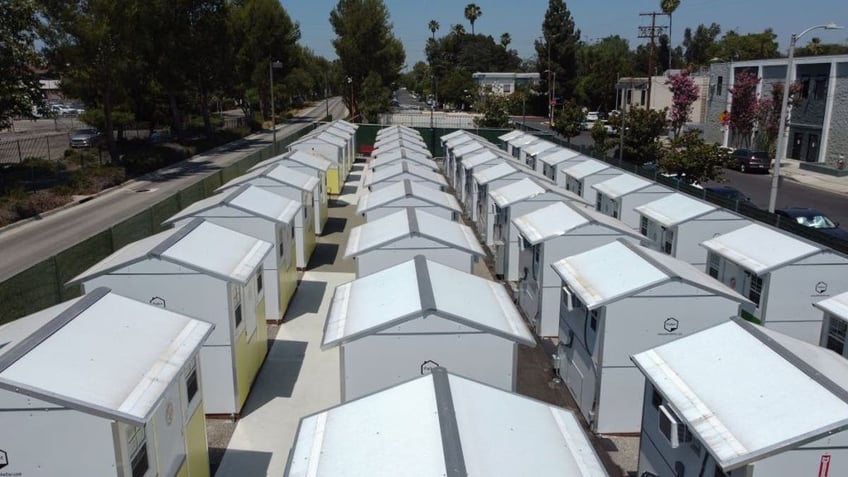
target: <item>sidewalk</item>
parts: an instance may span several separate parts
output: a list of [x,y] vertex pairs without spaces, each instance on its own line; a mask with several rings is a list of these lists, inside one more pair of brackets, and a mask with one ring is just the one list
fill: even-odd
[[781,161],[780,174],[785,180],[791,180],[805,185],[810,187],[837,194],[848,195],[848,176],[837,177],[813,171],[805,170],[800,168],[801,161],[793,159],[785,159]]

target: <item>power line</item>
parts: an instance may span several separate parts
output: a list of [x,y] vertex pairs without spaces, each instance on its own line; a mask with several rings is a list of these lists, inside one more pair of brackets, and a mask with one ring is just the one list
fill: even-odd
[[639,26],[639,38],[649,38],[650,42],[648,62],[648,75],[647,98],[646,106],[650,110],[651,102],[652,81],[653,71],[653,60],[655,44],[655,39],[662,35],[667,26],[656,26],[656,17],[666,15],[662,12],[651,12],[649,13],[639,13],[640,16],[651,16],[651,26]]

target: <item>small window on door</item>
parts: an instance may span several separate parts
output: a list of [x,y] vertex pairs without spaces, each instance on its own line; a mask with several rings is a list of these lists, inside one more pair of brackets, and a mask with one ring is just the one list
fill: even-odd
[[185,382],[186,388],[187,403],[191,404],[199,389],[198,380],[197,370],[196,365],[196,359],[192,364],[186,376]]
[[845,321],[834,316],[829,316],[828,329],[826,343],[826,348],[836,352],[841,355],[844,353],[846,337],[848,333],[848,322]]
[[723,83],[723,76],[718,76],[716,80],[716,87],[715,92],[716,96],[720,96],[722,95]]
[[648,218],[644,216],[641,216],[640,221],[640,234],[644,236],[648,236]]
[[132,477],[143,477],[149,469],[149,463],[146,439],[146,434],[144,426],[132,426],[127,429],[127,450],[130,457],[131,473]]
[[257,286],[257,294],[261,293],[263,289],[263,274],[262,270],[259,270],[257,274],[256,284]]
[[721,259],[719,255],[711,252],[708,252],[708,274],[712,277],[718,279],[719,275],[720,263]]

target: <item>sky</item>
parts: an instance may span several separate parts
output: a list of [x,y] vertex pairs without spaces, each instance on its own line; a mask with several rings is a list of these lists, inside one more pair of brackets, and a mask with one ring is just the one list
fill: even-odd
[[[699,24],[719,23],[723,32],[734,30],[740,34],[759,32],[770,26],[777,33],[781,51],[785,53],[791,35],[811,26],[833,22],[848,27],[848,0],[683,0],[673,17],[672,41],[675,46],[681,44],[685,27],[695,28]],[[461,23],[470,33],[470,27],[463,14],[464,6],[470,2],[463,0],[383,0],[389,10],[395,36],[405,45],[407,70],[418,61],[425,61],[424,47],[431,34],[427,23],[434,18],[441,25],[436,37],[446,34],[452,24]],[[659,0],[578,0],[565,2],[581,34],[581,39],[588,42],[616,34],[630,41],[631,48],[646,40],[638,39],[638,26],[650,26],[650,17],[640,17],[640,13],[659,11]],[[534,57],[533,41],[541,35],[541,26],[548,3],[544,0],[475,0],[484,13],[475,23],[475,32],[490,35],[498,42],[502,33],[508,32],[512,39],[511,48],[516,49],[522,58]],[[294,21],[299,22],[302,35],[300,44],[329,59],[337,58],[331,43],[334,34],[328,20],[330,11],[334,8],[337,0],[280,0],[282,4]],[[835,31],[820,30],[805,35],[797,44],[804,45],[815,35],[827,43],[848,43],[848,29]],[[667,25],[667,17],[657,17],[658,24]]]

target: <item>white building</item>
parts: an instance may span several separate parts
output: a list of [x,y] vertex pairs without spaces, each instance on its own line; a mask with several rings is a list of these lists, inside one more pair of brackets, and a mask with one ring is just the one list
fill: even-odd
[[198,477],[209,477],[209,465],[201,377],[198,372],[197,357],[201,346],[212,330],[211,324],[129,299],[101,288],[82,296],[0,326],[0,430],[0,473],[9,476],[43,475],[73,477],[150,475]]
[[540,73],[497,72],[476,72],[472,74],[472,78],[481,91],[489,92],[500,95],[509,95],[515,92],[518,87],[528,88],[539,83]]
[[[343,143],[344,162],[347,170],[349,172],[355,159],[356,154],[355,133],[355,129],[351,129],[347,127],[340,126],[337,122],[319,124],[313,131],[306,135],[321,138],[326,138],[329,140],[336,140],[340,139]],[[346,123],[351,127],[350,123]]]
[[530,476],[549,475],[554,468],[558,474],[576,477],[604,477],[608,475],[580,423],[571,411],[492,387],[449,373],[443,368],[435,368],[431,372],[402,384],[303,418],[300,422],[285,470],[285,477],[335,477],[341,475],[378,477],[395,477],[401,475],[432,477],[469,475],[490,476]]
[[405,180],[379,190],[370,192],[361,196],[357,205],[357,214],[365,216],[367,221],[372,221],[408,208],[426,212],[447,220],[458,221],[463,211],[456,199],[448,193],[421,186],[420,184]]
[[513,136],[503,141],[505,143],[507,151],[513,159],[523,163],[523,153],[522,149],[531,145],[539,141],[540,137],[526,133],[521,133],[523,134]]
[[680,193],[673,194],[639,206],[634,209],[640,215],[639,232],[647,238],[651,246],[670,255],[694,265],[705,266],[707,253],[700,243],[717,235],[725,233],[750,225],[751,221],[726,209],[701,201]]
[[673,191],[652,181],[646,180],[632,174],[622,174],[590,186],[595,189],[596,201],[596,209],[602,213],[618,219],[634,229],[640,227],[640,215],[634,208],[672,194]]
[[740,307],[750,303],[745,298],[693,266],[657,251],[621,240],[557,261],[552,268],[562,280],[558,358],[561,375],[592,430],[599,433],[639,433],[642,413],[642,402],[639,397],[644,388],[643,376],[630,360],[630,356],[726,321],[739,313]]
[[461,202],[465,203],[470,192],[473,188],[472,178],[475,171],[477,171],[511,161],[502,151],[494,150],[488,148],[484,148],[474,152],[474,153],[466,155],[462,161],[457,161],[452,169],[453,173],[452,176],[454,181],[452,185]]
[[448,184],[442,175],[425,167],[415,166],[407,162],[382,167],[370,173],[365,179],[364,184],[369,190],[374,191],[407,180],[418,183],[425,187],[429,187],[441,191],[445,191]]
[[271,252],[272,244],[200,219],[195,219],[188,225],[171,229],[127,245],[71,280],[68,284],[81,284],[84,291],[107,287],[122,295],[215,324],[215,329],[200,351],[206,414],[237,416],[246,399],[252,383],[267,354],[267,329],[265,323],[265,290],[262,267],[266,255]]
[[556,183],[558,187],[566,188],[566,176],[562,171],[581,162],[592,159],[591,157],[566,148],[560,148],[546,151],[538,157],[538,161],[542,163],[542,175]]
[[273,245],[273,251],[266,256],[263,262],[263,282],[268,285],[265,290],[265,316],[268,321],[278,323],[282,320],[298,285],[296,261],[295,226],[295,219],[303,207],[299,202],[283,198],[256,186],[245,185],[237,189],[219,194],[197,201],[163,222],[162,224],[180,226],[186,225],[196,218],[202,218],[207,221],[265,241]]
[[284,198],[299,201],[303,206],[301,213],[295,219],[296,264],[299,269],[305,269],[316,246],[315,227],[315,222],[323,220],[328,214],[328,204],[321,202],[317,178],[308,175],[278,164],[247,173],[232,180],[218,188],[215,192],[220,192],[237,189],[243,185],[248,184],[262,188]]
[[848,474],[848,377],[848,368],[845,359],[828,350],[736,318],[728,322],[636,355],[632,358],[646,378],[638,476],[699,475],[706,477],[795,477],[804,475],[836,477]]
[[543,167],[544,163],[540,161],[540,157],[548,153],[556,150],[563,149],[555,143],[540,138],[539,140],[523,148],[521,152],[522,158],[525,164],[531,169],[540,174],[544,173]]
[[345,147],[347,143],[343,140],[335,136],[327,134],[320,135],[307,135],[295,141],[288,146],[288,151],[294,151],[298,150],[310,152],[314,152],[334,163],[327,171],[327,187],[329,194],[337,195],[340,194],[349,171],[348,159],[346,155]]
[[810,343],[819,344],[822,326],[822,316],[810,305],[823,299],[848,290],[848,258],[831,250],[761,225],[753,224],[713,238],[702,243],[708,252],[706,268],[708,273],[750,299],[757,307],[753,314],[744,316],[770,328]]
[[498,140],[500,144],[500,147],[504,150],[512,157],[512,152],[510,148],[510,141],[516,138],[526,135],[526,132],[516,129],[502,135],[498,136]]
[[820,341],[820,345],[829,349],[844,357],[848,357],[848,349],[845,345],[848,332],[848,291],[812,304],[823,313],[823,317],[822,332]]
[[475,170],[470,179],[471,187],[466,189],[465,202],[465,207],[468,214],[471,218],[479,226],[480,219],[484,220],[487,213],[486,204],[488,196],[488,191],[528,177],[529,170],[516,168],[510,163],[505,162],[493,166]]
[[641,236],[618,221],[591,209],[585,208],[577,204],[559,202],[538,209],[512,220],[519,234],[518,279],[518,303],[535,328],[538,335],[544,337],[559,337],[559,311],[561,280],[550,265],[565,257],[577,254],[623,238],[639,243]]
[[565,187],[566,189],[579,195],[585,199],[590,203],[597,203],[596,190],[591,186],[625,173],[621,170],[613,167],[603,162],[593,159],[588,159],[562,169],[561,173],[565,178]]
[[570,202],[577,206],[588,206],[582,198],[570,192],[540,182],[530,178],[526,178],[493,190],[489,191],[488,223],[492,224],[491,233],[486,235],[486,244],[494,254],[495,273],[507,281],[514,282],[518,280],[519,233],[517,227],[512,222],[513,218],[522,216],[540,208],[559,202]]
[[420,255],[411,260],[385,269],[337,287],[327,318],[321,349],[340,347],[342,401],[349,401],[419,376],[429,367],[441,366],[486,384],[510,391],[515,389],[518,345],[535,347],[535,340],[502,285],[427,259]]
[[423,143],[416,139],[400,137],[396,137],[382,142],[381,144],[372,151],[372,157],[379,158],[388,153],[399,150],[408,150],[432,157],[430,151]]
[[350,233],[346,246],[344,258],[354,258],[356,262],[356,277],[362,277],[412,259],[417,255],[423,255],[429,259],[471,274],[475,261],[486,255],[470,228],[464,225],[413,209],[406,209],[353,228]]

